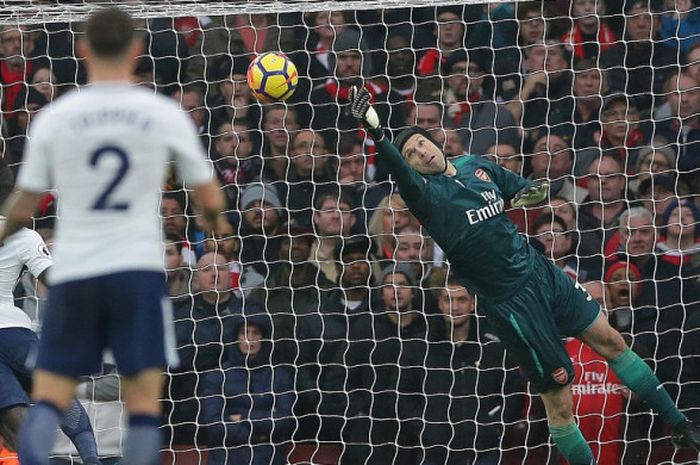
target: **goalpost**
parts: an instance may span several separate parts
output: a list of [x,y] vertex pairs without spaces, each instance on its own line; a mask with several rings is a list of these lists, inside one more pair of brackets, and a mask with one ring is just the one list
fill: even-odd
[[[257,457],[255,463],[369,463],[470,463],[478,458],[496,463],[560,463],[549,439],[541,406],[497,343],[481,313],[470,317],[472,345],[453,341],[443,305],[458,307],[456,291],[445,293],[447,264],[443,251],[424,236],[374,154],[373,142],[347,120],[342,57],[358,51],[360,77],[370,89],[392,136],[408,125],[419,124],[437,138],[451,157],[472,151],[520,174],[549,177],[557,193],[550,206],[509,212],[509,217],[608,309],[610,317],[658,373],[685,413],[700,419],[700,253],[696,244],[700,237],[700,168],[680,155],[689,145],[700,103],[681,118],[674,111],[673,95],[697,93],[696,34],[681,21],[700,12],[652,0],[608,0],[605,9],[578,16],[577,1],[379,0],[355,1],[40,1],[4,2],[0,10],[0,38],[20,28],[18,48],[1,41],[3,171],[17,174],[28,124],[43,105],[86,81],[75,47],[84,19],[97,8],[117,4],[135,17],[148,45],[134,77],[138,84],[173,97],[192,115],[229,201],[230,234],[208,239],[197,231],[186,193],[172,179],[163,187],[176,209],[162,213],[180,239],[168,242],[182,257],[168,277],[181,283],[173,292],[179,348],[189,366],[169,369],[165,397],[163,463],[185,465]],[[668,434],[583,347],[568,343],[576,367],[575,405],[588,442],[631,463],[695,463],[698,454],[671,450]],[[126,430],[117,374],[107,365],[105,373],[85,381],[79,394],[87,406],[105,463],[117,463]],[[284,104],[261,105],[245,91],[245,71],[250,57],[265,51],[284,51],[296,65],[301,79],[296,93]],[[381,280],[385,266],[396,261],[409,265],[402,272],[415,296],[409,324],[389,330],[387,302],[400,300],[401,285],[389,296]],[[265,341],[275,341],[267,362],[239,353],[238,328],[258,327]],[[46,291],[25,277],[16,296],[40,326]],[[622,208],[603,222],[591,206],[607,193],[602,183],[622,178],[620,195],[601,202]],[[61,198],[55,194],[45,200],[36,228],[49,240]],[[222,258],[212,290],[198,278],[198,259],[209,252]],[[343,256],[359,252],[371,262],[364,282],[352,283],[355,271]],[[276,227],[251,229],[247,215],[262,205]],[[77,463],[77,453],[64,437],[54,450],[57,463]],[[632,37],[635,21],[652,13],[649,39]],[[595,33],[569,32],[586,16],[595,18]],[[14,74],[4,65],[14,59],[21,64]],[[652,239],[638,239],[637,231],[651,231]],[[655,52],[644,62],[646,42]],[[675,123],[685,128],[668,138]]]

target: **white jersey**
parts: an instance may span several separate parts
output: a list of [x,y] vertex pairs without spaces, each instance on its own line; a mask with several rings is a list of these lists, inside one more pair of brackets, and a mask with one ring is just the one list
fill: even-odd
[[32,322],[28,315],[23,311],[15,306],[13,292],[23,268],[26,266],[33,276],[37,277],[54,263],[44,242],[39,234],[23,227],[18,232],[7,238],[5,242],[0,248],[0,328],[20,327],[32,329]]
[[54,188],[58,191],[59,207],[54,249],[55,264],[50,277],[52,284],[132,270],[163,270],[162,230],[159,210],[161,187],[165,180],[169,162],[174,161],[178,176],[186,186],[200,185],[209,181],[213,174],[190,118],[170,99],[124,83],[105,83],[83,88],[58,99],[51,108],[44,110],[32,125],[17,185],[24,191],[39,192]]

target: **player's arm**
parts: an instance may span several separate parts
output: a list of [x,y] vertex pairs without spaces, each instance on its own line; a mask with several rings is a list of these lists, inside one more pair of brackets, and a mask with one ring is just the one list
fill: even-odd
[[504,195],[511,200],[511,205],[516,208],[538,204],[547,198],[549,190],[549,182],[545,179],[535,181],[526,179],[521,176],[494,163],[488,161],[490,170],[494,177],[494,181],[501,190]]
[[216,231],[221,223],[225,218],[221,215],[225,208],[225,199],[218,181],[212,179],[211,181],[194,186],[192,193],[195,209],[200,226],[206,231]]
[[32,192],[19,189],[12,193],[3,206],[3,212],[6,219],[4,225],[0,226],[0,244],[4,243],[7,237],[15,233],[23,227],[30,226],[35,211],[43,195],[42,193]]
[[220,185],[214,176],[212,166],[206,161],[207,157],[203,150],[196,129],[190,119],[178,108],[173,110],[172,117],[169,127],[172,137],[172,144],[171,148],[176,167],[176,171],[185,188],[192,190],[194,205],[198,223],[201,228],[207,232],[214,231],[223,219],[221,215],[225,208],[225,199]]
[[422,194],[426,184],[423,179],[415,170],[410,167],[396,147],[386,138],[377,113],[370,103],[371,95],[367,89],[353,86],[350,91],[351,111],[352,116],[362,124],[369,135],[374,139],[380,160],[385,163],[398,185],[401,195],[405,200],[418,199]]

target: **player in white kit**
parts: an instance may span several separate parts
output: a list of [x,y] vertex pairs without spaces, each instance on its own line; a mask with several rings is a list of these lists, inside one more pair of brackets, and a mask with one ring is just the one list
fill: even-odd
[[22,465],[47,465],[57,426],[70,405],[79,376],[99,372],[104,348],[111,349],[123,378],[124,398],[129,416],[129,431],[124,447],[124,464],[149,465],[156,462],[159,448],[160,403],[164,367],[175,356],[164,272],[159,201],[169,162],[174,161],[177,174],[186,188],[191,189],[203,228],[214,230],[225,202],[190,120],[171,100],[130,84],[136,62],[144,47],[136,37],[131,17],[117,7],[101,9],[87,19],[84,41],[79,42],[79,53],[84,57],[90,85],[57,99],[51,108],[44,110],[32,124],[17,185],[19,190],[12,195],[5,206],[7,221],[0,235],[1,241],[29,222],[44,191],[54,188],[58,191],[59,211],[47,310],[34,377],[33,398],[36,403],[30,410],[18,436],[18,454]]
[[[11,449],[16,448],[16,435],[30,403],[28,393],[31,386],[31,361],[36,355],[38,347],[38,338],[32,327],[32,322],[27,314],[15,305],[13,291],[24,268],[40,281],[46,283],[47,274],[53,262],[47,246],[37,232],[23,228],[9,238],[0,247],[0,380],[0,436]],[[73,441],[85,465],[100,464],[94,433],[88,415],[77,399],[73,399],[72,403],[60,426],[63,432]]]

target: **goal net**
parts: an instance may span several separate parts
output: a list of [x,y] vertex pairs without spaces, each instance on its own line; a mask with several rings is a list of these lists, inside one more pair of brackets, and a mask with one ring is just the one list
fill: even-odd
[[[209,238],[198,229],[190,199],[174,173],[163,186],[162,209],[166,262],[180,366],[168,368],[163,400],[164,464],[284,463],[345,464],[561,463],[548,435],[543,406],[485,319],[477,300],[450,275],[449,259],[411,214],[371,141],[347,111],[350,85],[366,86],[390,137],[415,124],[427,131],[450,159],[468,152],[530,179],[549,179],[551,195],[543,205],[506,212],[521,234],[596,299],[636,352],[650,364],[683,412],[700,421],[700,27],[700,8],[695,0],[598,0],[491,2],[428,0],[203,2],[185,1],[43,1],[3,2],[0,11],[0,81],[2,85],[2,148],[0,191],[7,195],[19,170],[29,125],[52,101],[86,83],[87,75],[76,47],[86,15],[105,4],[119,4],[135,17],[145,45],[132,79],[138,85],[175,99],[192,118],[227,199],[229,231]],[[576,418],[599,463],[697,463],[697,453],[672,448],[667,427],[626,390],[601,358],[577,341],[565,339],[575,378],[555,369],[552,378],[572,385]],[[104,372],[83,382],[79,394],[91,416],[104,463],[118,463],[125,435],[125,414],[117,372],[107,364]],[[297,89],[285,103],[260,104],[246,85],[246,71],[253,57],[269,51],[285,53],[299,72]],[[46,291],[25,276],[16,289],[16,300],[40,325]],[[50,242],[61,193],[45,196],[34,226]],[[54,451],[56,463],[76,463],[78,455],[64,439]],[[453,212],[477,221],[488,220],[492,211]],[[474,250],[474,269],[488,261],[488,251]]]

